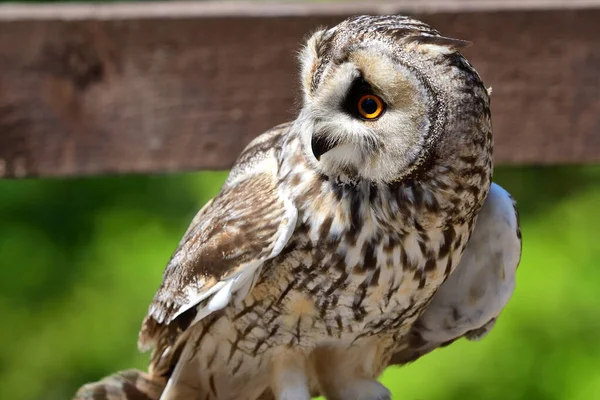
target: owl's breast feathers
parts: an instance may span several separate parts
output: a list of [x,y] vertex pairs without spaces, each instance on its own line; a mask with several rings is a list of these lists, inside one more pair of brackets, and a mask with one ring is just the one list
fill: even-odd
[[293,343],[299,346],[309,346],[335,339],[349,344],[362,337],[379,334],[403,336],[457,264],[469,238],[476,214],[486,193],[486,185],[481,185],[481,192],[461,190],[460,171],[441,164],[428,172],[427,178],[390,185],[377,185],[366,182],[334,182],[315,173],[305,161],[289,125],[282,125],[255,140],[241,155],[219,195],[197,215],[167,267],[162,285],[153,302],[140,334],[140,346],[154,346],[154,369],[167,368],[192,326],[203,320],[199,327],[212,324],[221,315],[234,320],[235,330],[248,331],[263,324],[262,339],[254,337],[249,343],[240,342],[239,347],[255,353],[264,347]]
[[[437,166],[438,170],[429,171],[425,180],[404,182],[393,185],[377,185],[367,182],[350,182],[342,184],[317,174],[307,165],[298,149],[299,143],[291,138],[282,151],[282,163],[279,173],[283,192],[292,199],[299,212],[296,231],[282,253],[268,262],[269,270],[283,267],[294,279],[284,288],[295,296],[306,293],[311,305],[311,334],[318,332],[325,337],[346,338],[351,341],[358,337],[386,332],[403,334],[457,264],[469,238],[476,214],[486,193],[485,184],[481,185],[481,192],[472,191],[466,194],[459,186],[464,182],[454,176],[460,172],[443,165]],[[261,279],[268,280],[273,276],[266,272]]]

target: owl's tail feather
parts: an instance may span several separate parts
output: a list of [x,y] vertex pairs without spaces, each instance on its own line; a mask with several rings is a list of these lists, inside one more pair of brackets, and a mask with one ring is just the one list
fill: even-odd
[[98,382],[86,384],[78,390],[73,400],[159,400],[162,392],[166,384],[166,378],[152,376],[137,370],[131,369],[116,373],[105,378]]

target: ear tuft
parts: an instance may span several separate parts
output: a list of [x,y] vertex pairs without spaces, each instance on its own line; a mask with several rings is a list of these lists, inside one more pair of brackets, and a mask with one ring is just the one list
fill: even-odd
[[472,45],[472,42],[463,40],[446,37],[442,36],[426,35],[419,35],[417,36],[413,36],[408,39],[412,42],[416,42],[420,44],[438,46],[444,47],[449,49],[453,51],[459,51]]

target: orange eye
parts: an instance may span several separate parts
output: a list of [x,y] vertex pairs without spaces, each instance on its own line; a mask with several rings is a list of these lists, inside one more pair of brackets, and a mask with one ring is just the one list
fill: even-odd
[[358,102],[358,109],[359,113],[363,118],[368,119],[374,119],[379,117],[382,113],[384,109],[384,104],[382,100],[378,97],[374,95],[370,94],[365,95],[361,96]]

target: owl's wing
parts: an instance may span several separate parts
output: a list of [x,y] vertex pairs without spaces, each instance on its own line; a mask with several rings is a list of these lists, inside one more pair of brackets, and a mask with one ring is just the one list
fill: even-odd
[[492,184],[490,191],[479,215],[472,235],[459,264],[447,280],[440,288],[425,311],[415,323],[404,347],[393,356],[392,364],[402,364],[413,361],[439,347],[447,345],[462,337],[472,340],[482,338],[492,329],[496,320],[512,295],[515,285],[515,277],[521,254],[521,235],[516,205],[509,193],[498,185]]
[[163,357],[175,340],[191,326],[208,315],[227,306],[230,302],[243,299],[255,283],[265,260],[272,258],[279,254],[290,238],[296,225],[297,209],[279,190],[277,175],[278,169],[277,154],[281,133],[281,127],[262,135],[249,144],[239,157],[220,193],[213,199],[196,215],[167,266],[165,270],[162,283],[155,296],[141,330],[139,344],[142,349],[154,346],[159,357]]

